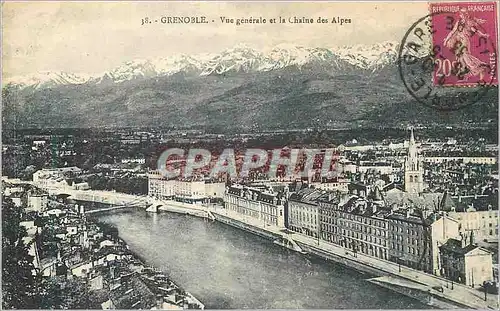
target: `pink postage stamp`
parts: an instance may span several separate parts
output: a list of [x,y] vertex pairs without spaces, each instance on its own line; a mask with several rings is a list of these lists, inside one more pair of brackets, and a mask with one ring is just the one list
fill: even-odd
[[439,50],[439,55],[435,59],[435,64],[433,74],[433,85],[448,86],[466,86],[489,85],[498,85],[496,71],[498,38],[497,31],[498,19],[496,2],[453,2],[451,3],[430,3],[430,9],[433,32],[432,37],[433,48]]

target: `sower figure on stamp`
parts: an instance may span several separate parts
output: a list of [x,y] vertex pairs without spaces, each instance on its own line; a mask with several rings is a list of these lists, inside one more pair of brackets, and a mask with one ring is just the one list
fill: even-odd
[[457,74],[462,80],[464,77],[466,82],[470,76],[478,76],[482,82],[486,72],[489,71],[489,65],[483,62],[471,54],[470,44],[470,38],[477,33],[482,36],[487,38],[489,35],[481,31],[480,29],[485,20],[479,18],[471,17],[468,13],[466,9],[462,8],[459,13],[459,20],[454,24],[453,28],[443,41],[444,45],[452,51],[457,58],[458,63]]

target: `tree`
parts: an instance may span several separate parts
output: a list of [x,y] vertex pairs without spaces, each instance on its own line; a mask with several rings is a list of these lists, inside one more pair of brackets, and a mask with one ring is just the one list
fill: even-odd
[[44,309],[85,309],[90,306],[89,295],[88,297],[89,289],[83,280],[79,279],[67,279],[64,277],[52,277],[42,282],[42,293],[40,301],[40,307]]
[[118,238],[118,229],[114,226],[108,223],[107,223],[100,221],[98,223],[97,221],[98,228],[99,226],[103,233],[103,236],[110,238]]
[[28,254],[28,249],[22,240],[26,235],[25,229],[20,226],[22,214],[22,209],[15,206],[11,200],[3,200],[2,209],[2,294],[3,298],[2,303],[3,308],[29,309],[38,308],[38,299],[36,281],[32,273],[34,268],[32,263],[33,257]]

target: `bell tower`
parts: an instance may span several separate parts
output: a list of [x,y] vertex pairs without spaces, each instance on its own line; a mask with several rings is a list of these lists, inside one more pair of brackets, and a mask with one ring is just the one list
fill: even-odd
[[423,167],[421,161],[418,156],[417,149],[414,136],[413,127],[410,127],[410,138],[408,150],[408,154],[405,160],[404,173],[404,181],[405,191],[411,193],[419,193],[423,191]]

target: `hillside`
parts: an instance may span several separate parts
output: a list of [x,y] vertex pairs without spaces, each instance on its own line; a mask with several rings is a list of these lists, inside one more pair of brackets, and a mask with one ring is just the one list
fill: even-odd
[[[320,49],[306,49],[272,50],[270,55],[239,48],[214,57],[202,65],[191,57],[180,58],[190,64],[174,73],[159,74],[158,65],[152,66],[147,62],[135,62],[132,70],[130,62],[98,78],[65,80],[58,84],[49,79],[43,83],[27,84],[11,82],[2,88],[3,110],[3,127],[9,128],[90,127],[155,126],[175,126],[186,128],[255,129],[326,127],[348,127],[388,125],[399,125],[403,123],[442,124],[465,124],[469,122],[497,122],[498,102],[497,88],[493,89],[478,103],[456,112],[439,113],[415,101],[408,93],[400,80],[392,52],[378,51],[373,59],[347,52],[330,54]],[[273,56],[274,68],[269,68],[269,55]],[[357,48],[358,52],[366,53],[363,49]]]

